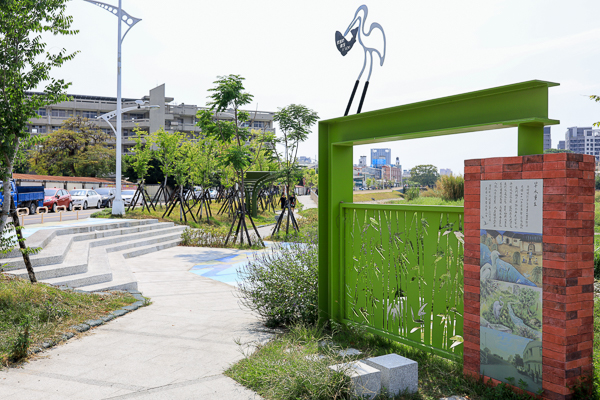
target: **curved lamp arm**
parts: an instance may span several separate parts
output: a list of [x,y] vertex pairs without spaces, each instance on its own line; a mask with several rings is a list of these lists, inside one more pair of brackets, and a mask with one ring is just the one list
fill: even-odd
[[[122,9],[121,8],[122,21],[129,27],[121,39],[121,43],[129,31],[134,25],[141,21],[141,19],[132,16]],[[93,0],[83,0],[89,3],[96,5],[108,11],[113,15],[118,16],[118,12],[119,12],[118,8],[108,4],[101,2]]]

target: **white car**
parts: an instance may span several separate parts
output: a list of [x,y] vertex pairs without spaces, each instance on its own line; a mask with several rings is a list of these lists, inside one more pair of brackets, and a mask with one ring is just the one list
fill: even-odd
[[90,207],[95,207],[99,209],[101,208],[102,200],[101,196],[98,193],[91,189],[75,189],[70,191],[71,196],[73,205],[81,205],[84,210]]
[[[136,190],[122,190],[122,199],[124,203],[125,206],[129,206],[135,193],[136,193]],[[142,199],[139,195],[136,203],[137,205],[141,205],[142,203]]]

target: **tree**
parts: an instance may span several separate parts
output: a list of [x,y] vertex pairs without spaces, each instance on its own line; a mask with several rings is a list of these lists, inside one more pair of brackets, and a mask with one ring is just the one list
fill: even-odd
[[303,176],[305,180],[305,184],[311,188],[319,186],[318,185],[318,175],[315,170],[311,168],[308,168],[304,170]]
[[573,153],[573,151],[564,149],[555,149],[552,148],[544,150],[544,154],[548,154],[563,153]]
[[[245,195],[245,174],[253,163],[253,155],[260,153],[260,148],[253,150],[248,142],[251,140],[251,131],[242,125],[250,120],[250,116],[248,112],[239,109],[252,101],[253,95],[246,92],[243,84],[244,78],[238,75],[231,74],[226,76],[219,76],[217,80],[213,82],[216,86],[209,89],[211,101],[207,103],[209,109],[202,110],[197,113],[198,123],[204,135],[211,136],[228,146],[224,148],[219,158],[219,165],[232,167],[235,172],[236,182],[239,186],[241,197],[238,213],[234,219],[226,240],[227,244],[235,224],[239,218],[238,228],[234,238],[234,244],[238,237],[237,232],[242,229],[241,243],[243,243],[243,235],[245,232],[250,243],[250,239],[244,218],[248,216],[255,230],[257,237],[261,238],[255,227],[252,218],[247,212],[244,199]],[[223,114],[229,114],[227,120],[222,119]]]
[[439,177],[438,168],[430,164],[426,165],[418,165],[411,169],[411,180],[416,182],[422,186],[433,186],[437,181]]
[[[56,80],[50,76],[51,70],[60,66],[74,57],[76,53],[68,54],[64,48],[54,53],[46,51],[46,44],[42,39],[42,31],[56,35],[75,35],[77,30],[70,30],[72,17],[65,15],[67,0],[1,0],[0,5],[0,179],[3,183],[4,198],[9,199],[11,190],[9,180],[12,175],[15,159],[22,141],[27,139],[30,134],[25,128],[27,123],[41,107],[67,100],[65,92],[69,85],[62,80]],[[3,231],[9,215],[10,202],[5,201],[0,216],[0,235]],[[36,90],[43,82],[47,82],[44,92],[28,95],[27,91]]]
[[283,137],[276,141],[285,146],[285,153],[281,156],[277,153],[280,160],[281,170],[285,177],[288,197],[292,182],[299,179],[302,174],[297,162],[297,156],[299,144],[307,139],[313,125],[318,121],[318,117],[317,113],[303,105],[292,104],[288,106],[280,109],[274,116],[274,121],[278,122]]
[[108,147],[106,143],[110,135],[101,131],[93,121],[78,116],[66,120],[59,129],[47,135],[40,149],[33,151],[30,161],[35,172],[42,175],[102,177],[115,172],[115,149]]
[[[595,101],[596,102],[600,102],[600,96],[596,95],[589,95],[590,99]],[[600,121],[594,123],[593,126],[598,127],[600,127]]]
[[153,168],[150,162],[153,156],[151,139],[146,132],[136,128],[134,131],[136,135],[133,139],[136,144],[131,149],[132,154],[125,157],[135,173],[137,179],[141,184],[145,184],[145,178],[147,175],[149,170]]

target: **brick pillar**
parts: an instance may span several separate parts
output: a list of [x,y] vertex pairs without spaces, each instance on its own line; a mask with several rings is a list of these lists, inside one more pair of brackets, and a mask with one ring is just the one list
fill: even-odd
[[593,320],[593,280],[594,200],[594,173],[595,161],[593,156],[567,153],[470,160],[465,160],[465,245],[464,354],[464,374],[480,376],[480,185],[482,180],[500,180],[543,179],[543,209],[542,348],[542,375],[543,399],[571,399],[571,394],[567,387],[577,383],[580,377],[592,375]]

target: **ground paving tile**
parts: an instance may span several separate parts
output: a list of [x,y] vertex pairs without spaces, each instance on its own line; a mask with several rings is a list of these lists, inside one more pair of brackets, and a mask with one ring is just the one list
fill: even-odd
[[208,249],[177,247],[125,260],[137,278],[139,290],[152,301],[152,305],[138,309],[41,353],[21,368],[0,370],[0,394],[9,394],[16,399],[144,399],[260,399],[255,393],[242,387],[221,373],[230,365],[243,357],[235,341],[250,342],[267,340],[269,334],[251,313],[240,308],[233,286],[188,272],[192,267],[200,262],[236,254],[236,250]]

